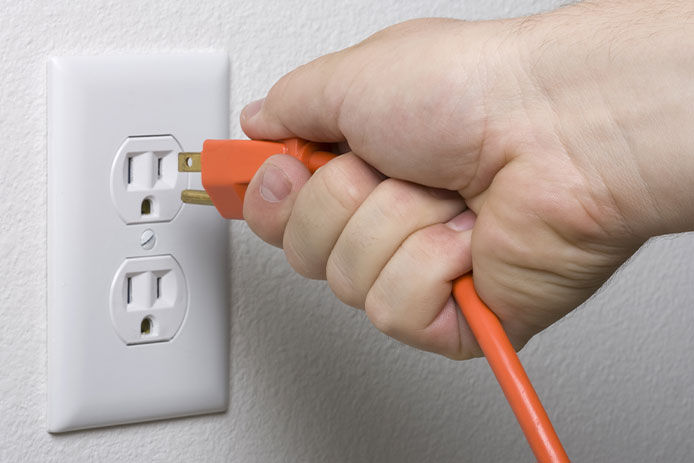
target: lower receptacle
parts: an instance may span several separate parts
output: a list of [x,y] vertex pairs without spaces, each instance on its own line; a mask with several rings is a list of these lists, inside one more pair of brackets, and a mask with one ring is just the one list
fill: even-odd
[[188,294],[184,275],[180,266],[173,256],[166,255],[126,259],[116,273],[110,290],[110,308],[113,325],[120,338],[128,345],[168,341],[175,336],[182,324],[186,314]]

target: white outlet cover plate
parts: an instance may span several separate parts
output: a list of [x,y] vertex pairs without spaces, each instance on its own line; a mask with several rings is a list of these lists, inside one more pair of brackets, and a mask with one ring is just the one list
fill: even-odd
[[[172,135],[185,151],[199,151],[205,138],[228,138],[229,116],[229,67],[227,55],[220,53],[191,53],[170,55],[125,55],[52,58],[48,64],[48,393],[48,431],[55,432],[221,411],[226,409],[228,401],[229,310],[227,270],[228,226],[214,208],[183,204],[170,222],[126,224],[114,206],[110,192],[111,169],[118,151],[128,137],[160,135]],[[126,259],[172,255],[186,276],[187,304],[184,321],[170,341],[127,345],[116,331],[108,305],[113,279]],[[155,244],[150,250],[140,244],[141,236],[149,228],[155,235]],[[201,188],[199,175],[187,174],[188,188]]]

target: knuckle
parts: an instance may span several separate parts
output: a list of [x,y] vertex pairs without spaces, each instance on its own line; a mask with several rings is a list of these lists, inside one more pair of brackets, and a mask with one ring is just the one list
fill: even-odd
[[339,264],[337,264],[333,258],[329,258],[326,270],[326,277],[330,288],[337,298],[344,303],[353,307],[363,309],[364,307],[363,299],[360,294],[353,281],[346,273]]
[[453,256],[459,254],[457,251],[461,246],[457,244],[454,236],[450,232],[444,224],[438,224],[418,230],[408,237],[402,244],[402,248],[413,260],[425,262],[432,261],[436,262]]
[[418,272],[417,277],[420,285],[427,285],[436,286],[442,281],[449,281],[458,277],[471,269],[472,261],[470,243],[469,239],[462,239],[446,225],[442,224],[437,224],[418,231],[406,239],[401,248],[407,256],[407,261],[416,263]]
[[436,238],[435,233],[433,233],[429,227],[418,231],[409,236],[401,245],[401,249],[405,252],[415,261],[421,261],[439,248],[440,244]]
[[289,85],[294,78],[297,71],[296,69],[286,74],[276,81],[274,85],[270,88],[263,104],[263,109],[267,109],[267,105],[274,105],[282,100],[287,90]]
[[307,256],[306,252],[302,252],[302,246],[297,246],[295,240],[291,239],[289,233],[285,233],[285,237],[283,241],[283,248],[287,261],[296,273],[306,278],[313,279],[324,279],[325,271],[319,263]]
[[286,91],[288,81],[286,76],[284,76],[273,85],[268,92],[262,104],[262,112],[268,116],[277,117],[278,113],[280,113],[279,108],[280,103],[283,101],[283,95]]
[[397,320],[391,307],[371,291],[367,297],[365,304],[365,312],[370,322],[381,332],[389,336],[394,336],[397,331]]
[[483,355],[480,350],[479,353],[475,351],[468,351],[461,349],[451,352],[443,352],[440,354],[450,359],[455,361],[459,361],[468,360],[472,358],[480,357]]
[[363,178],[363,173],[357,171],[352,160],[346,156],[336,158],[319,169],[314,175],[320,183],[322,189],[333,202],[346,211],[351,212],[357,209],[369,193],[369,182],[354,180]]
[[377,189],[374,195],[375,204],[379,211],[386,219],[391,221],[408,223],[413,220],[414,214],[418,200],[418,188],[407,182],[396,179],[390,178],[383,181]]

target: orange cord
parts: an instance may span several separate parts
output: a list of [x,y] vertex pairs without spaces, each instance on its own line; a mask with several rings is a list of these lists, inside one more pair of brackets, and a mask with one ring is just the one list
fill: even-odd
[[488,361],[518,421],[533,452],[539,463],[566,463],[570,461],[526,373],[499,320],[478,296],[474,288],[472,273],[469,273],[457,279],[453,284],[453,295]]

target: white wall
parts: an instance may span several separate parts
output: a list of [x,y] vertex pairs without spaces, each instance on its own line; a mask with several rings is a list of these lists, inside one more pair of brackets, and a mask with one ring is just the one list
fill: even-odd
[[[344,47],[389,24],[417,16],[438,15],[471,19],[515,15],[545,9],[561,2],[552,0],[407,1],[294,2],[265,0],[43,1],[0,0],[0,461],[112,461],[465,462],[533,461],[531,454],[483,359],[457,363],[399,345],[374,330],[361,313],[338,304],[322,283],[306,281],[292,274],[281,253],[259,242],[241,222],[232,224],[232,314],[231,403],[228,413],[52,436],[45,432],[46,370],[45,339],[46,271],[45,60],[51,54],[89,54],[115,51],[228,50],[232,63],[232,135],[242,135],[235,121],[244,102],[261,96],[282,73],[325,52]],[[692,363],[694,316],[694,239],[684,236],[649,245],[601,294],[572,316],[535,338],[521,355],[574,461],[690,462],[694,453],[694,367]]]

